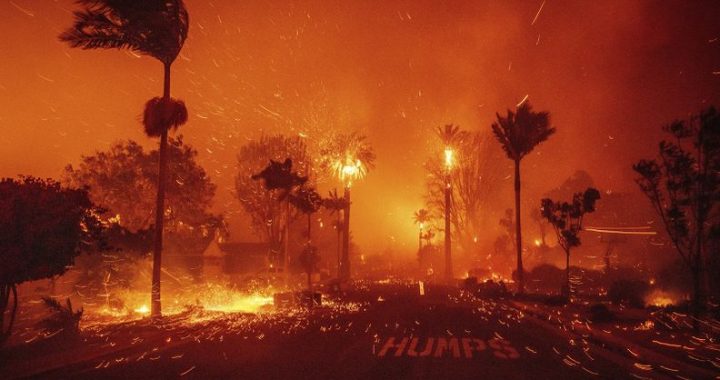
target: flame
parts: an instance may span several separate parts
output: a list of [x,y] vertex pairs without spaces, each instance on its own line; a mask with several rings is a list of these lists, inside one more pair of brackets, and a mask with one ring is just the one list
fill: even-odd
[[228,293],[206,303],[204,306],[206,310],[226,312],[243,312],[256,313],[260,311],[273,303],[273,297],[260,294],[254,294]]
[[536,247],[540,247],[542,244],[542,240],[540,239],[536,239],[534,240],[534,244]]
[[144,304],[138,308],[134,309],[134,312],[140,314],[149,314],[150,312],[150,308],[146,305]]
[[[201,285],[189,286],[181,290],[169,291],[163,294],[163,301],[162,306],[164,315],[174,315],[185,311],[189,308],[197,308],[208,311],[231,313],[259,313],[270,310],[273,303],[272,289],[257,290],[253,292],[246,292],[235,290],[225,285],[206,283]],[[131,320],[148,316],[151,310],[147,303],[150,298],[149,292],[126,289],[112,291],[107,298],[113,300],[96,309],[89,308],[88,312],[99,318],[100,323],[110,317],[115,320]]]
[[454,152],[452,148],[448,147],[446,147],[444,151],[445,163],[445,165],[447,169],[451,169],[453,166],[454,156]]
[[646,304],[651,306],[660,307],[665,307],[674,305],[677,301],[675,297],[669,293],[657,290],[650,293],[646,298]]
[[353,180],[359,179],[363,177],[366,171],[364,167],[362,162],[358,159],[354,159],[350,156],[346,156],[345,160],[339,160],[334,163],[333,167],[338,177],[341,181],[345,182],[347,187],[351,187]]

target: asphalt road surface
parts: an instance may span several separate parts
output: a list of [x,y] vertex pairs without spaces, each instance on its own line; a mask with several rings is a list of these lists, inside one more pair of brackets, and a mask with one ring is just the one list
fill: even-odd
[[43,369],[42,363],[15,375],[49,378],[153,379],[157,378],[334,379],[577,379],[674,378],[683,372],[670,372],[640,363],[613,349],[586,340],[580,335],[523,313],[509,301],[480,299],[443,287],[429,287],[421,297],[417,285],[361,283],[358,289],[348,292],[328,306],[308,312],[297,309],[260,315],[196,315],[185,317],[172,317],[159,327],[141,322],[117,326],[102,326],[91,329],[83,351],[76,354],[68,353],[62,364]]

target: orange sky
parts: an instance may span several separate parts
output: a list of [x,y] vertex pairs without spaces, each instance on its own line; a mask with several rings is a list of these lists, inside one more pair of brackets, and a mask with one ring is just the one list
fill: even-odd
[[[363,247],[381,249],[391,244],[414,248],[415,236],[411,213],[422,206],[424,175],[421,164],[435,149],[432,131],[438,125],[453,122],[464,128],[488,130],[496,112],[512,107],[527,95],[537,110],[549,110],[558,133],[524,161],[527,197],[537,196],[557,185],[578,168],[587,170],[603,190],[636,191],[630,164],[655,152],[661,124],[719,102],[720,60],[720,5],[713,1],[546,1],[538,16],[541,1],[277,1],[187,0],[191,21],[190,37],[173,69],[173,95],[187,101],[191,119],[181,130],[188,142],[200,151],[200,160],[219,187],[215,209],[227,213],[239,231],[239,206],[232,194],[238,148],[262,133],[306,133],[312,138],[328,128],[363,130],[377,150],[377,167],[354,191],[354,234]],[[145,101],[161,92],[161,67],[158,62],[123,51],[83,51],[71,49],[57,41],[57,34],[72,23],[72,0],[0,0],[0,159],[0,176],[30,175],[58,177],[64,166],[119,139],[132,138],[150,147],[154,142],[145,137],[138,119]],[[512,207],[512,195],[495,201],[503,207]]]

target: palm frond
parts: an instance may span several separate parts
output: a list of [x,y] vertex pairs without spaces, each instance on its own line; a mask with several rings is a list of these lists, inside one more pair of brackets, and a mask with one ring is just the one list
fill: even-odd
[[460,129],[458,125],[448,124],[443,127],[437,127],[436,133],[442,142],[446,146],[454,146],[458,144],[461,136]]
[[46,306],[52,310],[59,312],[64,312],[65,308],[59,301],[54,298],[47,296],[43,296],[42,298],[43,302]]
[[497,121],[491,125],[493,133],[510,159],[515,160],[520,160],[532,151],[536,146],[545,141],[556,131],[555,128],[550,127],[549,113],[545,112],[534,112],[529,102],[525,102],[514,112],[508,109],[506,117],[497,114]]
[[59,39],[73,47],[87,49],[111,48],[128,49],[153,57],[168,65],[175,60],[185,42],[189,28],[189,17],[182,0],[81,0],[77,2],[83,9],[74,13],[75,21],[72,27],[60,34]]
[[163,132],[168,131],[171,127],[174,131],[180,126],[186,123],[188,118],[188,113],[184,101],[174,98],[166,99],[159,97],[154,97],[146,103],[142,122],[144,126],[146,134],[151,137],[157,137],[161,136]]

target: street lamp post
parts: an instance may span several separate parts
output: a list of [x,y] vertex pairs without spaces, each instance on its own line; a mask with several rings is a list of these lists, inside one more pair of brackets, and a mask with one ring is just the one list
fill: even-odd
[[445,280],[449,283],[451,283],[453,279],[453,274],[451,252],[451,226],[450,222],[451,204],[451,196],[452,186],[450,173],[453,165],[454,153],[451,147],[446,147],[444,152],[445,156],[445,200],[444,208],[445,218]]

